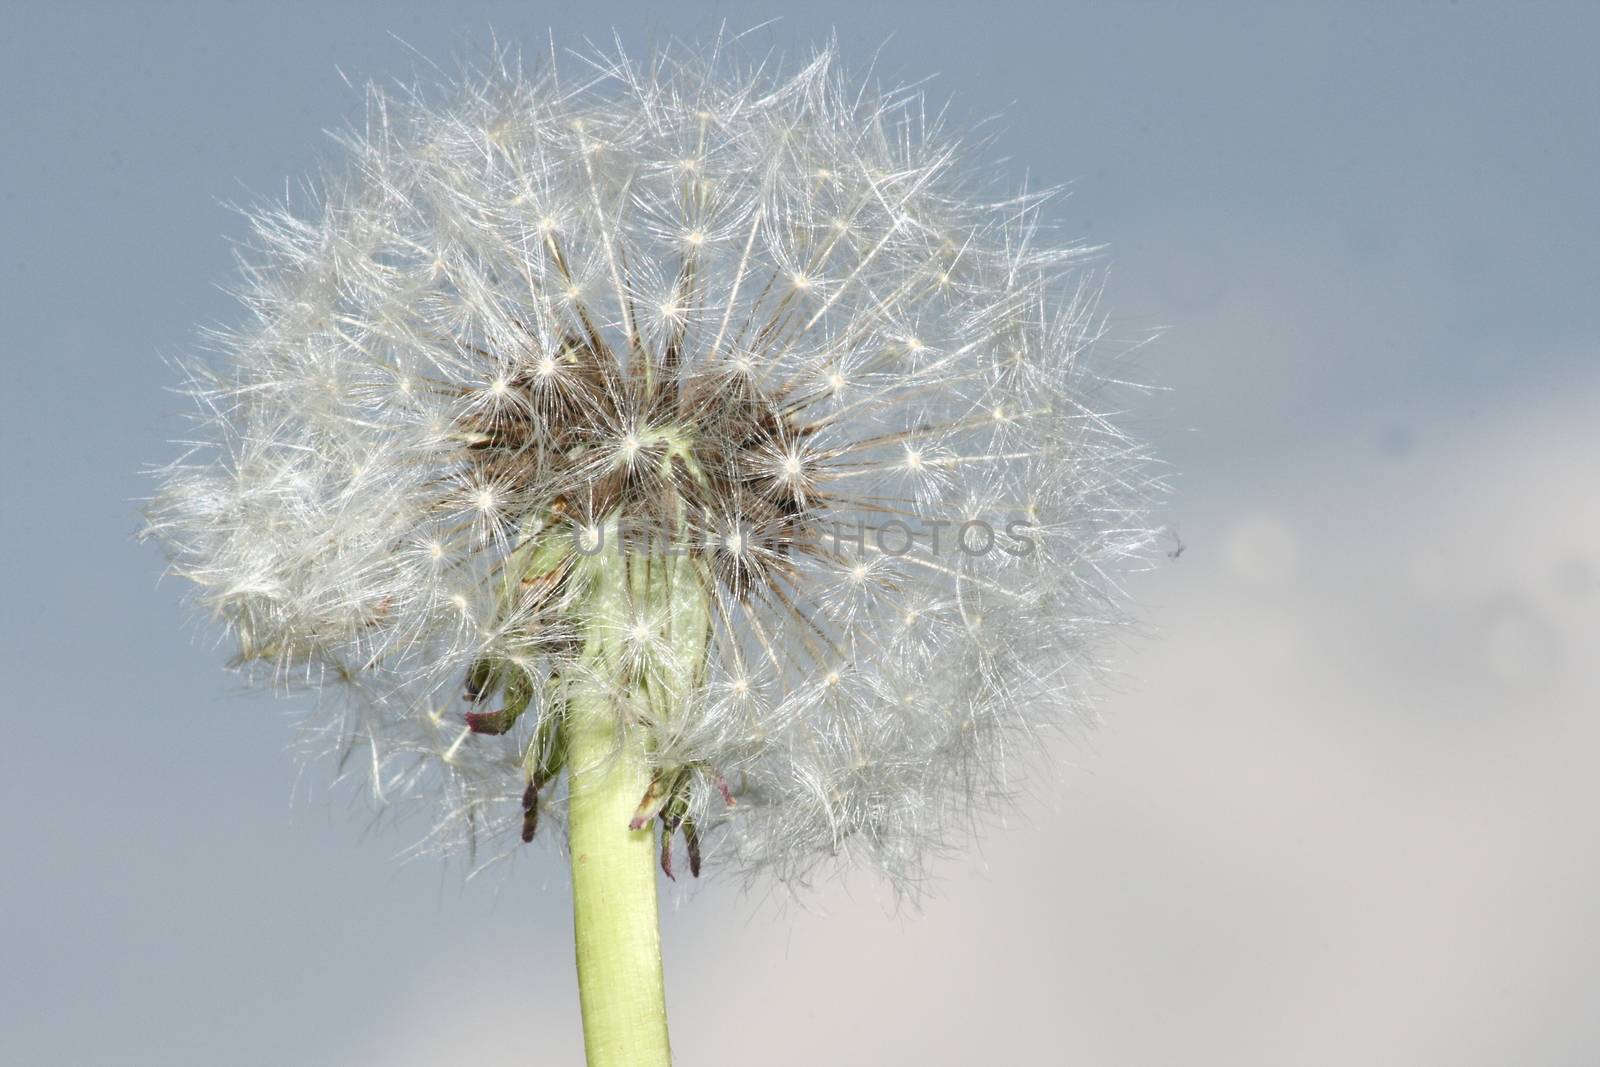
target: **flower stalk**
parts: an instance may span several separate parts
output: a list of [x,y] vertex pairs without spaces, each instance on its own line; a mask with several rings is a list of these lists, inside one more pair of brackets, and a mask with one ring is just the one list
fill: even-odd
[[636,830],[628,828],[634,809],[651,778],[637,733],[626,734],[620,748],[615,713],[609,696],[585,684],[569,694],[567,714],[570,783],[569,820],[576,956],[588,1067],[654,1067],[671,1063],[659,936],[653,823]]
[[[677,768],[662,768],[647,739],[669,728],[702,681],[712,619],[703,574],[689,557],[624,552],[619,535],[615,549],[585,560],[579,578],[588,585],[582,653],[565,685],[563,723],[569,779],[569,821],[576,955],[588,1067],[651,1067],[670,1063],[657,904],[655,819],[663,807],[662,784],[677,777]],[[670,816],[662,816],[661,860],[670,873]]]

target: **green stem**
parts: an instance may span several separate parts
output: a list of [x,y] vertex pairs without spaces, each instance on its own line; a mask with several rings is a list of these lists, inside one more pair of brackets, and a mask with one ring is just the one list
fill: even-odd
[[[607,552],[581,562],[575,577],[587,585],[584,644],[580,662],[565,686],[566,708],[563,724],[569,780],[569,823],[577,966],[588,1067],[669,1067],[670,1058],[658,920],[655,835],[651,819],[639,830],[628,829],[653,781],[649,727],[670,723],[693,687],[701,683],[711,619],[703,577],[688,559]],[[661,647],[646,664],[629,654],[627,644],[640,619],[659,629]]]
[[588,1067],[666,1067],[670,1062],[662,962],[658,929],[656,858],[653,825],[632,832],[627,826],[651,779],[636,733],[631,730],[619,749],[618,718],[610,697],[583,685],[569,695],[566,723],[570,781],[569,821],[577,969]]

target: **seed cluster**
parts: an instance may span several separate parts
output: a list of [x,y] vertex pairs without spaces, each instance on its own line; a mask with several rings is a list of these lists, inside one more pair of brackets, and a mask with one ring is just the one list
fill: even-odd
[[[619,516],[626,530],[680,541],[678,547],[701,558],[735,596],[748,597],[753,581],[770,584],[791,549],[818,551],[820,539],[803,531],[803,524],[828,510],[827,496],[811,487],[826,457],[804,448],[813,428],[802,419],[813,398],[786,389],[769,396],[746,373],[715,357],[690,371],[681,365],[675,336],[661,353],[634,352],[634,363],[616,357],[596,331],[587,338],[564,337],[555,352],[521,360],[532,365],[503,380],[505,403],[489,411],[474,411],[459,420],[459,435],[478,484],[506,488],[514,499],[527,500],[548,492],[546,521],[574,526],[573,539]],[[507,360],[479,352],[493,367]],[[507,515],[515,526],[524,516]]]
[[[1089,250],[1053,241],[1040,219],[1043,194],[999,195],[967,146],[926,112],[920,95],[849,82],[829,48],[786,75],[719,40],[703,49],[664,49],[643,63],[604,53],[530,71],[510,54],[443,88],[371,96],[365,128],[345,135],[343,159],[297,203],[259,211],[240,293],[249,319],[213,341],[220,358],[190,367],[199,425],[184,458],[165,469],[149,522],[202,603],[237,636],[240,666],[274,686],[315,689],[312,735],[385,802],[424,797],[437,817],[425,846],[514,842],[561,812],[563,686],[592,680],[595,647],[633,695],[614,702],[619,732],[643,737],[656,775],[636,818],[662,820],[665,864],[674,832],[683,832],[693,870],[714,853],[719,868],[804,883],[826,864],[865,863],[906,886],[985,809],[1008,798],[1042,731],[1088,720],[1105,638],[1121,623],[1115,575],[1152,549],[1144,513],[1159,486],[1142,447],[1119,431]],[[950,531],[979,519],[998,531],[1025,524],[1031,551],[950,552]],[[843,544],[818,534],[834,522],[872,531],[898,524],[948,533],[899,554],[867,535]],[[622,604],[599,607],[597,575],[626,546]],[[652,531],[643,547],[622,535],[627,526]]]

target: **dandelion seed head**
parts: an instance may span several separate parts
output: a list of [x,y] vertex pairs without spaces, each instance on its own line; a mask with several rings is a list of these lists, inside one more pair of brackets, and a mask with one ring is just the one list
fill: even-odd
[[[794,67],[740,59],[733,41],[702,49],[673,47],[643,60],[590,54],[581,82],[507,53],[453,83],[395,93],[370,90],[368,112],[310,194],[252,212],[240,321],[188,370],[199,425],[181,460],[165,468],[147,520],[200,605],[233,633],[241,670],[274,688],[327,690],[311,729],[390,805],[415,800],[434,816],[426,846],[500,854],[519,847],[531,753],[561,716],[561,681],[594,671],[595,634],[615,638],[628,685],[684,690],[677,710],[619,713],[665,771],[684,774],[710,868],[806,885],[826,868],[865,865],[915,889],[929,861],[1011,794],[1016,768],[1046,729],[1087,720],[1105,641],[1122,624],[1115,575],[1155,551],[1145,515],[1160,487],[1144,449],[1100,413],[1119,409],[1088,250],[1056,244],[1041,217],[1047,196],[998,188],[977,144],[947,126],[917,93],[853,81],[828,47]],[[601,605],[599,576],[633,524],[664,532],[676,550],[634,549],[618,607]],[[993,550],[963,554],[955,526],[972,520],[992,527]],[[562,801],[552,794],[539,807],[559,823]]]

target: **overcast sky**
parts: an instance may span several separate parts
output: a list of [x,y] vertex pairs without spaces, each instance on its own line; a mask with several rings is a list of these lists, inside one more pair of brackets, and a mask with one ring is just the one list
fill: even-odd
[[1107,311],[1125,340],[1165,331],[1139,358],[1140,376],[1166,387],[1128,417],[1179,473],[1168,514],[1187,550],[1133,584],[1153,637],[1128,642],[1100,731],[1056,750],[1057,770],[982,848],[949,863],[922,913],[892,912],[869,880],[821,893],[803,909],[714,882],[671,902],[663,923],[674,1043],[681,1064],[1580,1065],[1600,1060],[1600,836],[1596,836],[1600,610],[1600,299],[1600,81],[1593,5],[1384,4],[704,4],[21,4],[8,11],[0,53],[0,539],[6,560],[0,648],[9,683],[0,736],[0,1049],[24,1064],[567,1064],[581,1061],[565,872],[554,850],[482,884],[394,855],[410,838],[367,831],[367,809],[297,767],[286,706],[238,693],[209,632],[186,621],[157,550],[133,542],[142,468],[169,458],[183,405],[164,357],[192,347],[197,324],[230,320],[231,245],[244,228],[225,204],[269,194],[311,167],[361,102],[344,80],[392,80],[499,39],[539,49],[619,32],[631,48],[784,15],[755,39],[793,53],[837,27],[847,60],[893,81],[923,78],[970,120],[1004,115],[999,144],[1018,180],[1071,184],[1053,216],[1069,234],[1111,245]]

